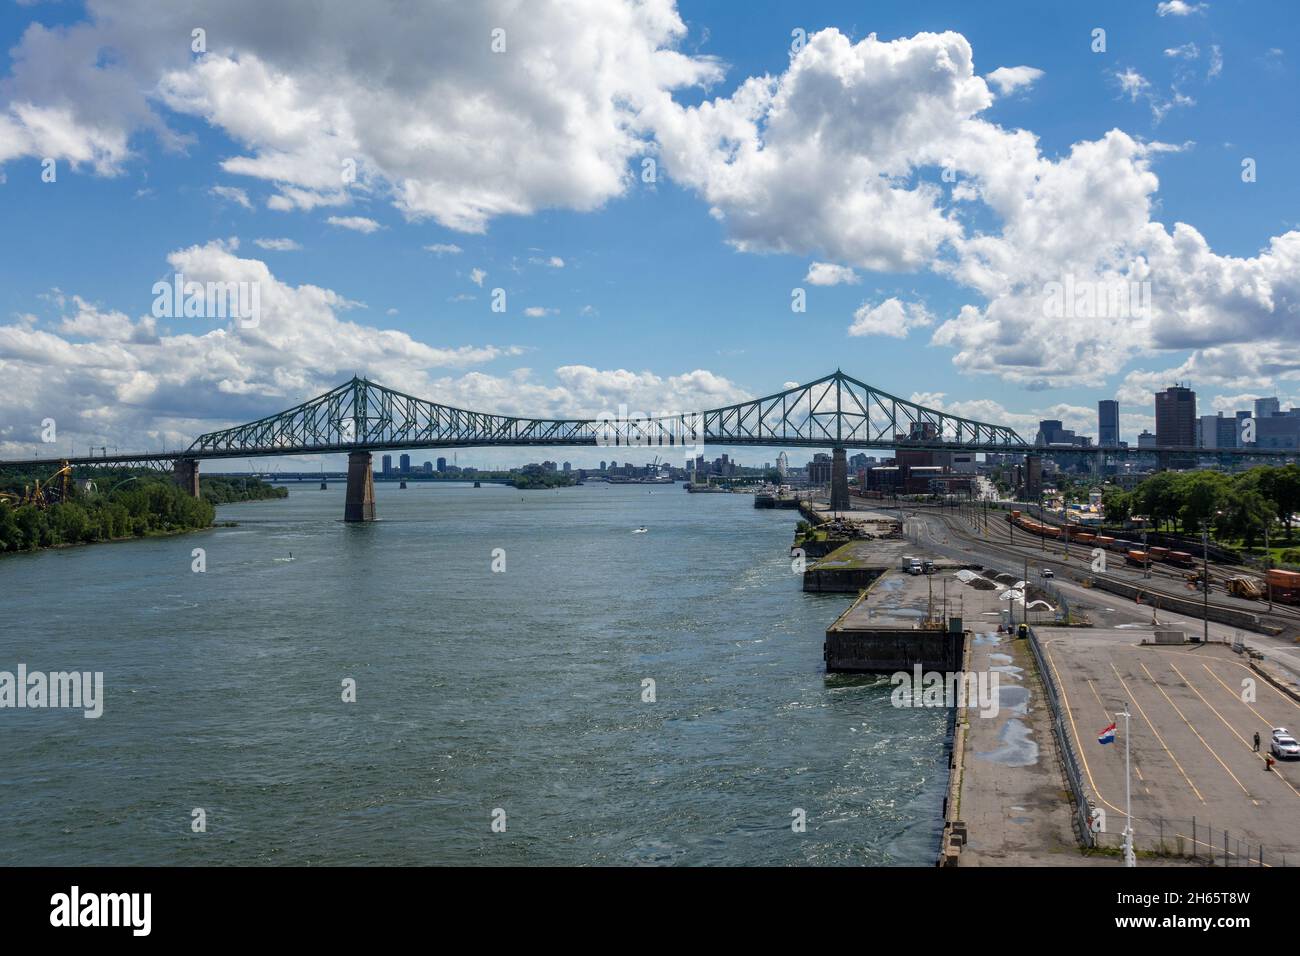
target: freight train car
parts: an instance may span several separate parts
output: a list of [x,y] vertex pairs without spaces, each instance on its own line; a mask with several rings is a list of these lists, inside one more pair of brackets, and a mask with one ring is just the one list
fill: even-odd
[[1281,570],[1268,570],[1266,574],[1266,581],[1271,591],[1272,600],[1288,604],[1300,604],[1300,573]]
[[1132,565],[1141,567],[1146,566],[1149,562],[1149,553],[1139,550],[1129,550],[1125,556],[1126,563]]
[[1190,553],[1179,551],[1170,551],[1165,558],[1166,563],[1180,567],[1189,568],[1195,567],[1195,560]]

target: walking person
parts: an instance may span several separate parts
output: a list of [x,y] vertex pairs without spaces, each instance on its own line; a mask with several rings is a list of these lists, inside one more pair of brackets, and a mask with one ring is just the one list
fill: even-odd
[[1260,747],[1261,741],[1260,734],[1256,731],[1254,734],[1254,742],[1253,751],[1257,753],[1260,751]]

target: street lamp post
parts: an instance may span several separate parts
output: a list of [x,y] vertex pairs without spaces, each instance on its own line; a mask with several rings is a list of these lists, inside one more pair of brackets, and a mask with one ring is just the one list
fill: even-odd
[[1208,575],[1208,541],[1209,533],[1207,525],[1202,532],[1203,542],[1203,613],[1204,619],[1203,642],[1208,643],[1209,580]]
[[1124,717],[1126,796],[1126,804],[1125,808],[1126,822],[1124,833],[1124,859],[1126,867],[1135,867],[1136,863],[1134,844],[1134,832],[1131,811],[1131,774],[1130,770],[1129,715],[1127,702],[1125,702],[1123,711],[1118,716]]

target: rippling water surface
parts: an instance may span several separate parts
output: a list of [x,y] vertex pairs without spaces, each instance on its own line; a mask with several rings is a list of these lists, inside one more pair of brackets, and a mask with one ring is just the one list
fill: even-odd
[[[97,721],[71,711],[0,710],[0,862],[67,864],[353,863],[632,864],[931,864],[937,845],[944,786],[944,712],[893,709],[886,681],[827,678],[821,661],[823,631],[848,602],[845,596],[803,594],[786,555],[797,513],[755,510],[748,495],[688,495],[678,486],[587,486],[547,492],[416,484],[377,487],[380,522],[343,525],[342,487],[292,486],[288,500],[223,506],[217,516],[239,526],[174,538],[105,545],[0,559],[0,670],[92,670],[105,674],[105,710]],[[191,549],[205,548],[207,572],[191,572]],[[207,833],[191,833],[191,811],[207,813]],[[341,701],[343,679],[356,679],[357,703]],[[807,812],[807,833],[790,829],[796,807]],[[506,832],[491,832],[495,808],[505,810]],[[656,703],[642,702],[643,680],[655,681]],[[506,572],[491,571],[495,548],[505,551]]]

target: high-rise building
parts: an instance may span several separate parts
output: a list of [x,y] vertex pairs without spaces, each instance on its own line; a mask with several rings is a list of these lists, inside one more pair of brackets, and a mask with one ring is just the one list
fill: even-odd
[[386,475],[391,473],[392,469],[392,459],[391,455],[384,455],[382,458],[381,473]]
[[1182,386],[1172,386],[1155,394],[1156,432],[1157,445],[1167,447],[1196,447],[1196,393],[1189,388]]
[[1144,429],[1138,436],[1138,449],[1157,447],[1157,436],[1149,431]]
[[1119,443],[1119,403],[1115,400],[1100,400],[1098,404],[1098,444],[1103,447],[1117,447]]
[[777,471],[782,478],[786,477],[789,471],[788,456],[785,451],[781,451],[777,456],[776,463]]
[[399,459],[399,467],[400,473],[405,474],[410,473],[410,463],[411,459],[409,454],[402,454]]
[[1255,399],[1254,403],[1255,419],[1263,419],[1280,413],[1280,400],[1275,397]]
[[447,467],[447,461],[445,457],[438,457],[436,463],[436,470],[439,472],[445,472]]

